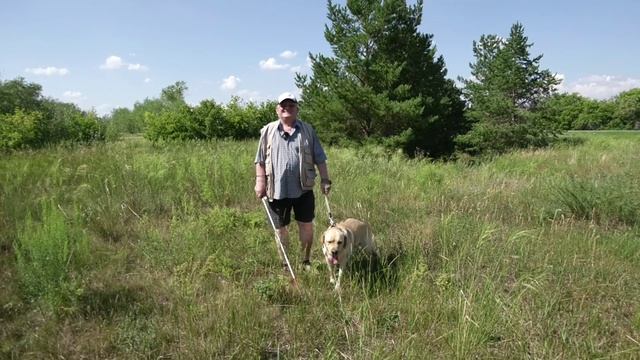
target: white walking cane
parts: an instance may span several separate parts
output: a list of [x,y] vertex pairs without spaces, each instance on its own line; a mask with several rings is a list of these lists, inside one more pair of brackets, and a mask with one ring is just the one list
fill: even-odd
[[291,266],[285,250],[274,222],[268,205],[268,201],[266,196],[262,197],[262,201],[273,229],[275,233],[278,244],[281,250],[286,263],[288,269],[291,275],[293,283],[297,286],[297,281]]

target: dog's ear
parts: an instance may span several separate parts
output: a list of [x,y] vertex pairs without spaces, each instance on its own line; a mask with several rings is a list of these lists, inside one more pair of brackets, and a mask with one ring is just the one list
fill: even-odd
[[349,229],[345,229],[342,231],[343,241],[343,248],[346,248],[348,241],[349,241],[350,233]]

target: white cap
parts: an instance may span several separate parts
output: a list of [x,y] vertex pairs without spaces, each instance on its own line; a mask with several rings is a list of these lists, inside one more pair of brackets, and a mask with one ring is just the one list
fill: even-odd
[[280,94],[278,98],[278,103],[280,103],[283,101],[288,99],[293,101],[296,103],[298,102],[296,97],[293,93],[287,92],[283,92],[285,93]]

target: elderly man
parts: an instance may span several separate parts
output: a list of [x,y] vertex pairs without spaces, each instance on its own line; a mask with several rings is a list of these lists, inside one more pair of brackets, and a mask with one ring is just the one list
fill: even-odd
[[[313,127],[297,118],[299,109],[296,97],[290,93],[283,93],[278,98],[276,113],[279,119],[268,124],[261,129],[261,134],[255,161],[256,176],[255,193],[258,198],[267,197],[275,227],[285,249],[288,244],[289,235],[288,230],[292,209],[299,228],[299,235],[303,251],[303,266],[307,271],[310,267],[310,252],[313,241],[313,221],[315,214],[315,200],[313,190],[317,168],[321,178],[321,190],[325,196],[329,193],[331,186],[326,163],[327,158]],[[283,255],[279,249],[280,256],[283,260]],[[287,263],[283,263],[285,270]]]

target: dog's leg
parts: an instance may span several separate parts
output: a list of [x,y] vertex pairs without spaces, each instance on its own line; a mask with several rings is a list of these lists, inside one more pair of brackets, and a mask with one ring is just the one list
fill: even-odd
[[341,279],[343,272],[343,271],[342,267],[338,267],[338,272],[334,290],[337,291],[341,290],[340,289]]
[[336,281],[334,275],[334,266],[332,266],[328,261],[326,262],[329,272],[330,278],[330,282],[331,284],[335,284]]

